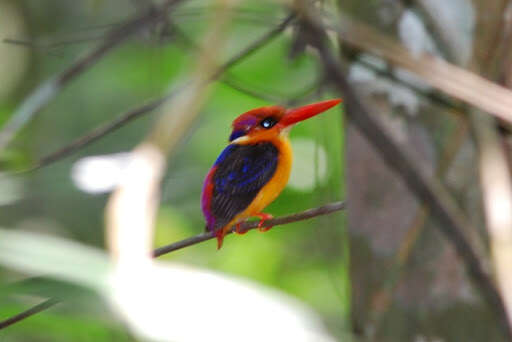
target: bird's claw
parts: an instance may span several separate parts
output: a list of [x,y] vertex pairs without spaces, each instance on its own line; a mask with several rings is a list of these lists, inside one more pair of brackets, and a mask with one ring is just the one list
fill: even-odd
[[249,231],[241,228],[241,222],[235,225],[235,229],[234,232],[239,235],[243,235],[247,233]]
[[257,216],[261,218],[261,219],[258,225],[258,230],[261,232],[265,232],[269,230],[273,227],[272,225],[268,226],[264,226],[265,221],[273,218],[274,217],[270,214],[264,213],[259,213],[254,216]]

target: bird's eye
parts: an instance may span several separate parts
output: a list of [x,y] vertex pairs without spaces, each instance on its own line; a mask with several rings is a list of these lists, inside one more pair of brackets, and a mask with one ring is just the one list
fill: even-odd
[[264,119],[260,122],[261,127],[266,128],[264,129],[269,129],[274,126],[277,122],[274,118],[270,117],[268,117]]

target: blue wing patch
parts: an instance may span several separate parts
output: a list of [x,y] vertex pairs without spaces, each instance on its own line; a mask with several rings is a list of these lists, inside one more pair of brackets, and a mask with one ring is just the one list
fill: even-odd
[[210,208],[212,213],[215,217],[215,225],[214,230],[224,227],[228,223],[239,213],[249,206],[249,205],[261,189],[273,176],[277,167],[278,155],[278,150],[273,144],[268,142],[249,145],[229,145],[220,155],[215,164],[217,167],[213,180],[214,188]]
[[228,145],[221,153],[218,157],[214,164],[214,166],[216,166],[221,163],[222,163],[225,158],[230,155],[230,153],[234,150],[232,149],[236,149],[235,145]]

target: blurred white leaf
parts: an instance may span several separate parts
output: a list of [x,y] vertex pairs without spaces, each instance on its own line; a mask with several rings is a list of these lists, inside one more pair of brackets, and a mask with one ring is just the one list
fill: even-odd
[[108,259],[105,253],[99,250],[73,241],[38,233],[0,229],[0,264],[18,271],[36,275],[44,275],[90,287],[96,290],[103,290],[108,269]]
[[123,172],[125,169],[129,160],[130,153],[116,153],[116,154],[92,156],[86,157],[79,160],[73,165],[71,172],[71,176],[74,183],[79,189],[85,192],[95,194],[108,192],[112,190],[118,185],[121,180]]
[[320,342],[335,341],[326,331],[317,315],[298,301],[284,294],[247,281],[205,270],[167,263],[156,262],[136,263],[132,265],[121,262],[114,272],[109,272],[110,264],[105,252],[72,241],[40,234],[6,230],[0,229],[0,265],[31,274],[40,274],[90,287],[105,296],[133,330],[140,336],[152,340],[181,342],[198,341],[269,341]]
[[8,176],[0,173],[0,206],[8,205],[13,203],[19,200],[23,197],[23,184],[20,179]]
[[140,335],[154,340],[186,342],[219,341],[227,342],[244,341],[278,341],[313,342],[334,341],[326,331],[317,315],[296,300],[277,291],[268,289],[251,282],[215,273],[210,271],[181,266],[160,264],[135,270],[129,267],[120,268],[113,279],[113,287],[112,298],[115,305],[133,329]]

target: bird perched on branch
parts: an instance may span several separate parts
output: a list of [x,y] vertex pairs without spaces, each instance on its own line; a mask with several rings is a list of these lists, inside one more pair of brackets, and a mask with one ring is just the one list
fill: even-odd
[[264,221],[273,217],[261,211],[279,195],[287,183],[290,175],[292,160],[292,151],[288,135],[291,127],[295,124],[325,111],[341,102],[340,98],[316,103],[293,109],[288,109],[278,106],[271,106],[254,109],[241,115],[233,121],[229,144],[221,153],[208,173],[204,182],[201,202],[204,215],[206,219],[206,230],[214,232],[217,238],[217,248],[220,250],[225,234],[236,224],[235,232],[239,234],[246,233],[240,229],[240,223],[251,217],[260,217],[259,231],[268,231],[271,227],[264,227]]

